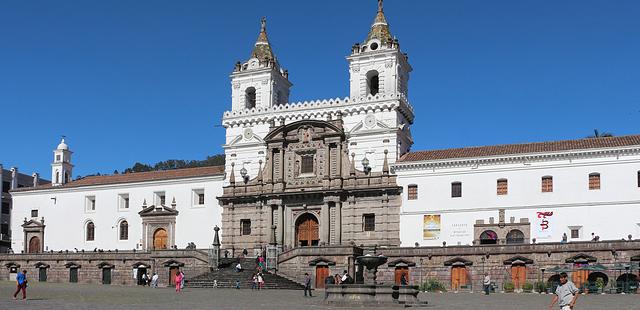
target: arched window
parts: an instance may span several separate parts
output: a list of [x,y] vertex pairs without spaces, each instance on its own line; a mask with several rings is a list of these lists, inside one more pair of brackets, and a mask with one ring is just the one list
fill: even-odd
[[524,243],[524,233],[518,229],[514,229],[510,231],[509,232],[506,237],[506,243],[509,244],[520,244]]
[[374,96],[378,94],[379,92],[379,74],[377,71],[374,70],[370,71],[366,74],[367,82],[367,94],[370,95]]
[[254,87],[250,87],[246,89],[245,94],[245,108],[250,109],[255,108],[256,102],[256,90]]
[[480,244],[497,244],[498,238],[497,233],[491,230],[486,230],[482,232],[479,239],[480,239]]
[[589,190],[599,190],[601,186],[601,182],[600,175],[599,173],[593,173],[589,174]]
[[638,171],[637,174],[637,186],[640,187],[640,171]]
[[94,241],[95,239],[95,226],[93,222],[88,222],[86,225],[86,241]]
[[460,182],[452,182],[451,185],[451,197],[455,198],[458,197],[462,197],[462,183]]
[[60,175],[59,171],[56,171],[55,176],[55,183],[60,183]]
[[125,220],[124,220],[120,223],[119,228],[119,239],[122,240],[128,240],[128,222]]

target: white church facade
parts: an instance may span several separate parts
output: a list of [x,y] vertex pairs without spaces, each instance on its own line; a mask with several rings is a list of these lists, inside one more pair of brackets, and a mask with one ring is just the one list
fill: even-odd
[[250,59],[236,64],[231,76],[231,109],[223,114],[222,123],[226,130],[224,167],[211,167],[93,177],[72,181],[71,151],[64,141],[54,151],[51,185],[13,190],[12,248],[17,252],[33,252],[66,250],[183,248],[192,241],[198,248],[206,248],[213,242],[213,227],[220,226],[223,247],[262,249],[270,240],[273,227],[277,244],[292,246],[359,244],[378,244],[382,235],[387,234],[384,245],[409,247],[420,246],[559,242],[566,233],[568,242],[590,240],[592,232],[604,239],[617,239],[640,236],[640,136],[630,136],[412,152],[414,112],[409,100],[409,78],[412,68],[397,39],[392,36],[380,0],[375,19],[365,40],[353,46],[348,56],[350,97],[294,103],[288,101],[292,85],[288,71],[283,68],[270,46],[264,19]]

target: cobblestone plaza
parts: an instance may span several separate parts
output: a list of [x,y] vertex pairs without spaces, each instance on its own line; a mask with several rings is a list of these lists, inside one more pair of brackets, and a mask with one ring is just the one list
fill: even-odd
[[[302,291],[288,290],[267,290],[259,291],[227,289],[187,289],[179,296],[170,288],[153,289],[145,287],[108,286],[88,284],[77,285],[58,283],[33,283],[28,289],[28,301],[10,299],[15,287],[13,282],[4,281],[0,283],[0,309],[265,309],[350,309],[342,307],[331,307],[323,302],[323,290],[315,290],[313,298],[305,298]],[[449,310],[462,309],[546,309],[553,295],[525,294],[494,294],[487,296],[477,293],[446,293],[442,294],[432,293],[420,293],[420,299],[429,301],[429,305],[423,309],[445,309]],[[610,295],[584,295],[579,298],[576,309],[581,310],[593,310],[610,309],[623,310],[640,309],[637,295]]]

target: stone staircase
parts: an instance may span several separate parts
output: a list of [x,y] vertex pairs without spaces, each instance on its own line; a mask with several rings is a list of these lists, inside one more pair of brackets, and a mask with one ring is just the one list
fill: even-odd
[[[218,270],[199,275],[185,280],[185,286],[193,288],[213,288],[215,279],[217,282],[217,288],[235,288],[236,280],[240,282],[240,288],[245,289],[250,289],[252,285],[252,276],[255,271],[255,259],[250,258],[240,259],[222,259]],[[284,289],[299,290],[305,288],[301,284],[269,272],[263,271],[264,285],[264,289]],[[235,272],[234,267],[239,260],[243,268],[243,272]]]

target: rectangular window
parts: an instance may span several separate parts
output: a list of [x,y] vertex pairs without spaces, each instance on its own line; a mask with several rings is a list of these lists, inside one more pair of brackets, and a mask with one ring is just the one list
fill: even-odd
[[[2,192],[9,192],[9,191],[11,188],[11,183],[7,181],[4,181],[2,184]],[[640,173],[639,174],[640,176]]]
[[129,203],[130,201],[129,194],[120,194],[119,197],[119,202],[118,204],[120,209],[129,209]]
[[95,211],[96,207],[96,200],[95,196],[86,196],[85,207],[86,211]]
[[408,200],[417,200],[418,198],[418,186],[414,184],[410,185],[408,185]]
[[640,171],[638,171],[637,174],[637,186],[640,187]]
[[364,214],[363,217],[363,231],[375,231],[375,214]]
[[301,174],[312,173],[314,172],[313,166],[314,162],[314,156],[312,155],[306,155],[301,157]]
[[542,189],[541,187],[542,192],[553,192],[553,178],[550,176],[544,176],[546,177],[542,177]]
[[56,162],[60,162],[61,158],[61,155],[56,155]]
[[193,201],[193,205],[197,205],[201,206],[204,205],[205,201],[205,196],[204,189],[194,189],[193,192],[192,196]]
[[251,220],[247,219],[242,219],[241,222],[241,235],[250,235],[251,233]]
[[506,179],[498,179],[497,182],[497,195],[507,195],[508,193],[508,180]]
[[11,208],[10,209],[10,204],[7,202],[3,202],[2,205],[1,213],[4,214],[10,214]]
[[159,206],[164,206],[166,201],[166,196],[164,191],[160,192],[155,192],[154,195],[155,193],[154,205]]
[[600,176],[600,174],[598,173],[591,173],[593,174],[589,174],[589,190],[599,190],[601,185]]
[[9,224],[3,223],[4,224],[0,224],[0,234],[2,234],[4,236],[8,236],[9,234]]
[[574,239],[578,239],[579,237],[579,229],[571,229],[571,238]]
[[37,218],[38,216],[38,211],[36,208],[35,210],[31,210],[31,217],[33,218]]
[[451,183],[451,197],[455,198],[458,197],[462,197],[462,183],[460,182],[455,182]]

